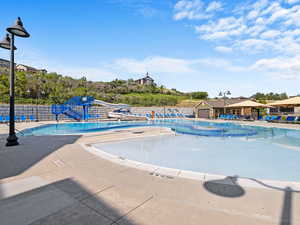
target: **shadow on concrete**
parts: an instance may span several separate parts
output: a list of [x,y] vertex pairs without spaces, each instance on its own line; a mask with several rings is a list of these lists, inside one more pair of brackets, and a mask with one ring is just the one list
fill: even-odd
[[[113,207],[99,196],[89,192],[80,184],[72,179],[65,179],[60,181],[47,185],[10,197],[0,200],[0,212],[1,224],[10,225],[64,225],[68,224],[73,225],[108,225],[112,224],[133,225],[137,224],[128,218],[128,214],[141,205],[141,204],[134,208],[125,212],[123,212]],[[96,193],[98,194],[108,189],[108,188],[105,189]]]
[[68,144],[72,144],[82,136],[78,135],[58,135],[56,136],[28,136],[20,138],[20,145],[11,147],[5,147],[1,142],[0,149],[0,179],[9,178],[7,177],[15,176],[23,172],[41,160],[62,147]]
[[274,189],[272,190],[282,191],[284,194],[282,208],[280,220],[280,225],[292,225],[292,221],[293,215],[292,216],[293,201],[292,201],[294,192],[295,193],[300,193],[300,191],[299,190],[295,190],[288,186],[284,188],[278,187],[271,185],[265,183],[259,180],[253,178],[241,177],[241,178],[250,180],[255,182],[267,188]]
[[233,176],[231,177],[229,176],[224,179],[213,180],[204,182],[203,186],[209,192],[222,197],[227,197],[234,198],[243,196],[245,194],[245,190],[239,185],[236,183],[237,179],[237,177]]
[[286,187],[284,191],[284,197],[282,209],[280,223],[280,225],[292,225],[292,197],[293,191],[290,187]]
[[253,178],[233,176],[229,176],[224,179],[208,181],[203,184],[204,188],[211,193],[224,197],[240,197],[245,194],[245,192],[243,188],[239,185],[237,183],[238,178],[247,179],[255,182],[267,188],[268,188],[279,191],[283,191],[284,194],[281,214],[280,221],[279,225],[292,225],[292,217],[293,219],[292,211],[293,205],[292,201],[294,192],[295,193],[300,193],[300,191],[298,190],[294,190],[290,187],[287,187],[283,188],[270,185],[263,182],[259,180]]

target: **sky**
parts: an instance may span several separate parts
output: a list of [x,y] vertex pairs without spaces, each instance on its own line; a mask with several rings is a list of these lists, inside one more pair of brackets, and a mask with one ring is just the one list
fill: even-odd
[[[115,79],[141,78],[148,71],[157,84],[187,92],[192,91],[207,91],[210,97],[216,97],[220,91],[230,90],[233,97],[242,96],[249,96],[257,92],[286,92],[290,95],[300,94],[299,86],[300,80],[300,0],[156,0],[74,0],[70,1],[52,0],[9,0],[1,3],[0,24],[0,35],[5,36],[5,29],[12,24],[19,15],[22,19],[25,27],[32,36],[28,38],[16,38],[16,62],[78,78],[84,76],[93,81],[109,81]],[[9,52],[0,49],[0,57],[9,59]]]

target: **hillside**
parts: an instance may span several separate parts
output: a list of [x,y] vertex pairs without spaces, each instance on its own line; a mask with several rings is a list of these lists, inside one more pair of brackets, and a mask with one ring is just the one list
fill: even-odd
[[[150,85],[148,84],[141,84],[132,79],[126,80],[119,80],[117,79],[110,82],[95,82],[89,81],[84,77],[77,79],[67,76],[60,75],[56,73],[47,73],[43,70],[38,70],[34,71],[16,71],[16,78],[15,88],[16,98],[16,103],[36,103],[37,98],[40,104],[47,104],[62,103],[74,96],[92,96],[98,99],[113,103],[124,103],[136,106],[173,106],[185,99],[196,98],[207,98],[207,93],[203,92],[183,93],[174,89],[169,89],[163,86],[158,86],[154,83]],[[0,75],[0,102],[8,102],[9,87],[8,74],[7,68],[2,68]]]

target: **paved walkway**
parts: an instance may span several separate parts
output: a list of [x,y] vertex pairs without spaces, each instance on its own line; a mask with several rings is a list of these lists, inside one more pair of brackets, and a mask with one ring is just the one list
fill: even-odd
[[300,224],[300,194],[289,187],[281,188],[274,186],[269,186],[264,188],[244,186],[240,186],[234,177],[215,178],[211,177],[202,181],[181,178],[177,176],[166,176],[162,173],[153,173],[113,163],[85,150],[82,146],[103,141],[108,141],[157,135],[173,135],[170,130],[161,128],[136,128],[121,131],[113,131],[83,135],[28,137],[20,138],[20,145],[8,148],[4,146],[4,142],[0,142],[0,225],[7,225],[65,225],[104,224],[135,225],[139,224],[152,225],[172,225],[176,224],[185,225],[191,224],[244,225],[267,225],[271,224],[290,225]]

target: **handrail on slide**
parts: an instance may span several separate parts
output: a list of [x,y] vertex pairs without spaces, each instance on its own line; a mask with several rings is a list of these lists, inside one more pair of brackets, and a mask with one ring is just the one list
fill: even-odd
[[115,104],[106,102],[101,100],[97,100],[95,99],[93,103],[94,104],[102,105],[104,106],[118,108],[129,108],[130,106],[126,104]]

